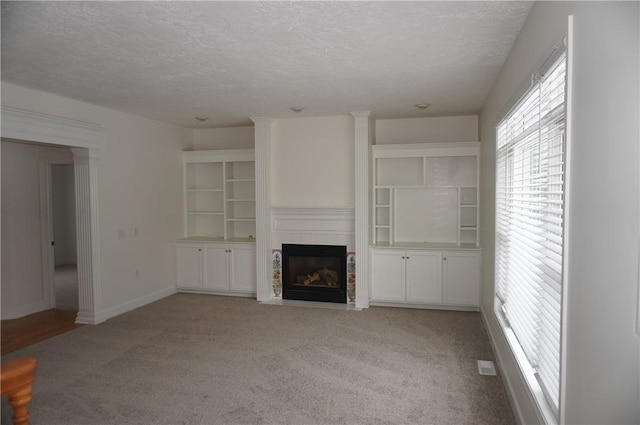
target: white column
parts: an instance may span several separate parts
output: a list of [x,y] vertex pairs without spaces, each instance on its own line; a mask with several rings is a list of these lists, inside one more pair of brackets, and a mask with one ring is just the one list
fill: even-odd
[[78,276],[79,310],[76,323],[96,324],[101,321],[97,317],[101,307],[99,239],[98,214],[98,149],[73,148],[75,176],[76,212],[77,230]]
[[356,308],[369,308],[369,219],[370,215],[369,198],[369,153],[371,141],[369,129],[369,119],[370,111],[351,112],[354,117],[355,137],[355,243],[356,275]]
[[269,301],[272,297],[272,264],[271,227],[270,210],[271,160],[271,126],[273,119],[266,117],[252,117],[251,119],[255,124],[255,163],[256,185],[256,239],[257,301]]

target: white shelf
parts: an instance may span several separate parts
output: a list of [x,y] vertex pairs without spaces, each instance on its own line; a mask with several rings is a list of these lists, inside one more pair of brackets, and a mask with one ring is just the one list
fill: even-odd
[[372,242],[393,245],[406,243],[413,244],[434,244],[452,246],[479,246],[479,239],[479,162],[480,146],[479,142],[449,143],[375,146],[371,147],[372,157],[372,193],[371,214]]
[[241,150],[191,151],[183,153],[185,185],[185,238],[210,238],[226,240],[253,240],[255,236],[255,170],[254,151],[250,149],[239,149]]

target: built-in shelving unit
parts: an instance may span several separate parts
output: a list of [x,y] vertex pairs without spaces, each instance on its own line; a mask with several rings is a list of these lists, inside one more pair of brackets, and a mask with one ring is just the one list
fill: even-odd
[[370,300],[371,305],[403,306],[465,310],[479,309],[480,274],[479,221],[479,142],[397,145],[376,145],[371,148],[372,167],[371,238],[370,257],[371,261]]
[[193,151],[184,152],[185,208],[185,238],[205,238],[225,240],[253,240],[255,236],[255,219],[256,215],[255,196],[255,179],[254,150],[239,150]]
[[176,242],[176,285],[180,291],[224,295],[247,296],[254,297],[256,292],[256,248],[255,243],[256,223],[254,150],[213,150],[184,152],[185,238]]
[[456,246],[479,246],[478,216],[479,212],[479,142],[462,143],[395,145],[372,146],[373,173],[372,240],[374,245],[419,244],[448,244]]

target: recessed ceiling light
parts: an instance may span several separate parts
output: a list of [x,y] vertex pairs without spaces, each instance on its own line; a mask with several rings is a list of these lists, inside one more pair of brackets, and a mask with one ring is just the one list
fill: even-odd
[[428,108],[431,104],[427,103],[420,103],[422,104],[417,104],[414,106],[421,110],[424,110]]
[[299,106],[294,106],[289,108],[290,110],[296,113],[299,113],[304,110],[304,108]]
[[207,117],[195,117],[195,120],[202,123],[206,122],[209,118]]

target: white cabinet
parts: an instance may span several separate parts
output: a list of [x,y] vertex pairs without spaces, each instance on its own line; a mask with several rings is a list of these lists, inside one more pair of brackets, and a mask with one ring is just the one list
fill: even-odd
[[455,308],[477,308],[479,304],[479,251],[445,251],[429,249],[416,249],[406,250],[393,248],[371,248],[371,289],[370,296],[372,304],[389,305],[437,306]]
[[413,250],[405,252],[405,259],[406,267],[405,271],[406,291],[406,296],[407,302],[416,303],[438,303],[442,302],[442,253],[433,251],[427,251]]
[[255,245],[250,243],[230,243],[208,242],[195,243],[178,241],[176,245],[177,271],[177,288],[193,292],[221,294],[229,294],[251,296],[255,295],[256,289],[256,262]]
[[176,246],[177,268],[177,281],[179,287],[188,288],[203,288],[203,278],[202,267],[203,263],[202,246],[194,244],[179,244]]
[[479,199],[478,195],[479,169],[479,142],[447,143],[372,146],[373,201],[372,206],[372,241],[374,245],[396,245],[405,243],[424,244],[445,244],[470,247],[478,246]]
[[475,252],[461,252],[445,252],[443,259],[443,302],[447,304],[473,306],[479,306],[480,286],[480,256]]
[[228,267],[229,261],[228,255],[229,247],[223,244],[208,244],[203,246],[204,276],[204,282],[203,287],[206,289],[216,291],[229,291],[229,265]]
[[228,255],[229,257],[229,265],[228,269],[230,273],[229,278],[229,290],[235,292],[240,292],[256,294],[256,252],[255,245],[246,245],[238,244],[230,247]]
[[405,268],[404,251],[386,250],[372,251],[371,295],[372,300],[399,302],[405,302]]
[[252,240],[255,236],[255,172],[254,151],[249,149],[235,150],[189,151],[183,153],[184,173],[185,237],[206,237],[224,240]]

